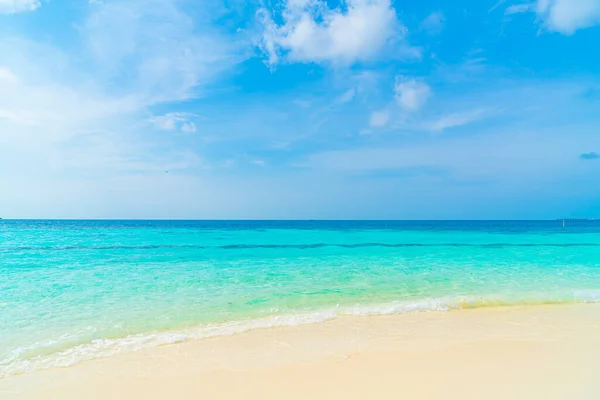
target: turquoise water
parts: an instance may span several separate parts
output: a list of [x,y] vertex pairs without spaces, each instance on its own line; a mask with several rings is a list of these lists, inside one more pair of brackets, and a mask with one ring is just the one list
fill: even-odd
[[573,223],[564,230],[559,222],[244,222],[128,221],[0,221],[0,378],[54,366],[65,366],[93,358],[196,338],[230,334],[254,328],[317,322],[343,315],[369,315],[501,305],[588,302],[600,302],[600,223]]

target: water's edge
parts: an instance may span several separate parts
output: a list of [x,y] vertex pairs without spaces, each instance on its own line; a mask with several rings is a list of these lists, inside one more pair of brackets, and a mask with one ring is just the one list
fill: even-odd
[[600,303],[600,290],[576,290],[571,295],[561,296],[530,294],[513,300],[504,295],[484,297],[467,296],[447,298],[427,299],[409,302],[399,302],[348,307],[338,307],[295,314],[277,315],[267,317],[202,325],[194,328],[147,332],[119,338],[99,339],[87,343],[74,346],[52,354],[26,359],[17,357],[13,360],[5,360],[0,366],[0,379],[47,369],[69,367],[82,362],[155,347],[222,336],[228,336],[260,329],[297,326],[320,323],[342,317],[367,317],[422,312],[440,312],[492,307],[500,307]]

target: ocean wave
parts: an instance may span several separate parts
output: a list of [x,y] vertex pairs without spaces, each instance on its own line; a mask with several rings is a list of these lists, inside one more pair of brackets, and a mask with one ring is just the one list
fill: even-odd
[[[505,295],[491,296],[473,296],[438,298],[380,304],[337,307],[313,312],[273,316],[205,325],[194,328],[166,331],[154,331],[120,338],[100,339],[61,350],[49,355],[30,358],[14,357],[0,362],[0,379],[44,369],[70,366],[89,360],[166,345],[221,336],[235,335],[253,330],[320,323],[341,317],[355,316],[360,317],[390,315],[419,312],[445,311],[500,306],[589,303],[600,303],[600,290],[578,290],[568,294],[559,295],[539,294],[524,295],[517,298],[511,298]],[[16,349],[13,354],[21,354],[24,349]],[[30,345],[26,350],[31,351],[36,345]]]
[[313,249],[330,247],[345,248],[367,248],[371,247],[394,248],[406,248],[453,247],[484,248],[558,247],[600,247],[600,243],[478,243],[382,243],[374,242],[372,243],[360,243],[350,244],[328,243],[298,244],[242,244],[220,245],[211,246],[207,245],[171,245],[167,244],[155,245],[110,245],[96,246],[92,245],[84,246],[21,246],[0,248],[0,252],[46,251],[67,251],[90,250],[143,250],[166,249],[210,249],[219,250],[272,249]]

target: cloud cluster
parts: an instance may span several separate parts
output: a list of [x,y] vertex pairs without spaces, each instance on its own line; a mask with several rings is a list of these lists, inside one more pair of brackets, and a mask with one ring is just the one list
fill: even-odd
[[325,1],[317,0],[288,0],[282,15],[283,23],[277,25],[268,9],[260,9],[259,15],[265,27],[261,43],[261,47],[268,56],[269,64],[274,65],[284,59],[290,62],[309,62],[349,64],[374,58],[393,38],[402,39],[406,29],[398,22],[395,10],[391,5],[390,0],[346,0],[345,5],[342,9],[330,9]]
[[[109,211],[119,210],[121,216],[163,216],[193,216],[189,210],[200,210],[205,217],[232,217],[231,209],[240,217],[254,216],[241,207],[254,207],[268,217],[282,203],[281,193],[303,206],[297,173],[310,183],[319,182],[337,208],[340,189],[346,188],[346,173],[403,169],[433,171],[446,168],[457,176],[513,180],[523,169],[543,178],[597,168],[597,153],[584,153],[600,146],[595,132],[579,132],[596,126],[594,83],[564,91],[543,89],[531,98],[523,80],[523,91],[468,95],[475,90],[466,76],[484,71],[483,58],[472,59],[459,68],[444,68],[437,76],[430,67],[444,62],[431,54],[432,63],[407,66],[397,61],[408,53],[418,55],[405,38],[408,31],[399,20],[401,2],[390,0],[269,0],[252,2],[212,0],[89,0],[77,8],[76,19],[57,28],[54,13],[38,13],[47,35],[23,23],[20,16],[0,16],[15,21],[0,37],[0,179],[10,191],[0,197],[0,207],[13,215],[32,216],[116,216]],[[600,0],[513,0],[504,14],[528,13],[531,20],[535,14],[548,30],[569,34],[599,22]],[[315,63],[318,67],[286,69],[276,76],[264,77],[249,68],[246,75],[225,80],[247,56],[266,57],[271,66],[289,63]],[[418,39],[443,32],[445,17],[440,10],[421,20],[412,19]],[[48,3],[40,0],[0,0],[0,14],[30,11]],[[264,167],[270,183],[255,191],[257,182],[242,166]],[[391,198],[387,188],[375,194],[353,180],[351,189],[374,198]],[[264,198],[249,198],[240,206],[240,193],[267,193],[273,207],[264,206]],[[404,134],[351,137],[366,124],[365,134],[379,130]],[[256,54],[256,7],[259,11],[260,46],[264,53]],[[299,171],[292,166],[298,160],[314,165],[314,171]],[[481,80],[482,90],[494,87],[497,75]],[[327,179],[340,176],[340,186],[333,188]],[[196,100],[217,91],[215,101]],[[327,200],[321,189],[310,193]],[[437,133],[447,131],[453,134],[435,136],[421,133]],[[500,124],[496,132],[488,133],[491,125]],[[248,93],[248,88],[258,86],[260,91]],[[304,77],[294,75],[298,71],[308,71]],[[499,154],[491,158],[489,147]],[[261,167],[250,171],[261,175]],[[551,128],[559,133],[546,135]],[[230,11],[238,6],[244,11]]]
[[382,128],[387,126],[393,118],[394,114],[397,114],[397,109],[401,109],[401,120],[410,119],[413,115],[423,108],[432,94],[430,86],[421,79],[407,77],[400,75],[395,78],[395,83],[393,87],[394,93],[394,101],[395,105],[390,104],[384,109],[371,112],[368,125],[372,128]]

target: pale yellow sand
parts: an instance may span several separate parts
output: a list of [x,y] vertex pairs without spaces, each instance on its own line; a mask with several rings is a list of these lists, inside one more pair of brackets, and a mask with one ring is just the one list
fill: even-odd
[[68,368],[43,371],[0,381],[0,399],[330,399],[600,399],[600,305],[572,305],[501,308],[357,318],[343,318],[320,324],[255,331],[242,334],[174,345],[87,362]]

